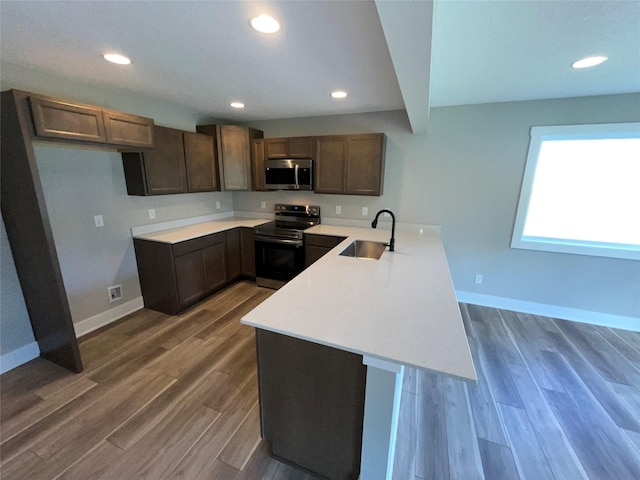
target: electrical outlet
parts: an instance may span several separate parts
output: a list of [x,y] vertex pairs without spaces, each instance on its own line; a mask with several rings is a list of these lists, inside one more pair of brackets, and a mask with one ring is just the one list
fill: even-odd
[[103,216],[101,215],[95,215],[94,218],[95,226],[98,227],[103,227],[104,225]]
[[362,216],[367,216],[368,214],[368,207],[362,207]]
[[337,214],[341,214],[341,207],[340,205],[336,205],[335,212]]
[[261,201],[261,208],[264,209],[266,208],[266,201]]
[[475,277],[475,284],[480,285],[483,283],[483,275],[481,274],[476,274]]
[[119,300],[122,298],[122,286],[120,285],[114,285],[116,286],[112,286],[108,287],[109,302],[113,302]]
[[155,209],[149,209],[148,211],[149,219],[155,219],[156,217]]
[[220,201],[216,201],[216,208],[219,209],[221,208],[221,203]]

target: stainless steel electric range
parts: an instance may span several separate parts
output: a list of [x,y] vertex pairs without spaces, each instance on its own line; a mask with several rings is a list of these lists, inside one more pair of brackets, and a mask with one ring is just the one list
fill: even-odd
[[256,281],[258,286],[267,287],[277,289],[293,278],[304,269],[305,262],[303,232],[307,229],[320,223],[320,206],[275,204],[275,220],[255,227],[256,273]]

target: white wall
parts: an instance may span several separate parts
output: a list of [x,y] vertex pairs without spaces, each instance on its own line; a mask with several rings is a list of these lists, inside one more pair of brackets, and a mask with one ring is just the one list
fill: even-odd
[[[140,297],[141,294],[130,228],[136,226],[233,210],[231,193],[216,192],[163,196],[139,197],[127,195],[121,156],[116,152],[63,147],[41,143],[34,147],[44,193],[73,321],[77,323]],[[116,303],[109,303],[107,286],[122,284],[123,299]],[[104,227],[95,228],[94,215],[103,215]],[[149,220],[148,209],[155,209],[156,220]],[[220,201],[221,209],[216,209],[216,201]]]
[[[350,133],[383,132],[388,135],[384,195],[380,197],[341,196],[286,192],[264,193],[207,193],[143,198],[126,196],[121,162],[118,153],[39,144],[35,149],[74,323],[108,311],[107,286],[122,283],[126,300],[140,294],[129,231],[130,226],[148,223],[147,208],[156,208],[157,222],[231,210],[262,212],[259,201],[266,200],[268,212],[276,202],[303,202],[321,205],[323,218],[335,217],[335,205],[343,206],[341,218],[362,219],[361,206],[369,206],[369,220],[378,208],[392,208],[401,222],[440,224],[456,290],[463,292],[619,316],[640,318],[640,263],[634,261],[510,249],[509,245],[529,139],[529,128],[535,125],[640,121],[640,94],[441,108],[432,109],[428,135],[412,135],[404,111],[258,122],[251,125],[264,131],[266,137]],[[153,117],[158,124],[192,131],[197,123],[213,121],[207,115],[130,92],[77,84],[43,74],[2,64],[2,89],[19,88]],[[21,294],[3,281],[9,256],[3,237],[2,334],[11,327],[21,332],[9,348],[32,342],[24,313],[12,316],[15,325],[8,323],[4,311],[20,309]],[[103,214],[106,226],[99,230],[92,225],[94,215]],[[484,285],[473,284],[476,272],[484,275]],[[223,202],[221,210],[215,210],[215,200]]]
[[7,237],[4,221],[2,221],[0,241],[0,283],[1,287],[0,298],[0,356],[3,356],[35,341],[31,327],[22,292],[17,276],[15,267]]
[[[108,318],[111,312],[141,296],[130,230],[134,226],[223,212],[232,210],[232,194],[219,192],[151,197],[127,197],[121,158],[117,152],[85,147],[58,146],[42,142],[35,145],[36,156],[63,277],[74,324],[100,317]],[[128,91],[78,83],[2,62],[1,90],[15,88],[105,107],[154,118],[157,124],[192,131],[198,123],[215,123],[216,119],[204,113]],[[8,364],[19,365],[19,358],[33,358],[34,339],[15,271],[3,224],[1,261],[2,279],[0,302],[2,314],[0,318],[2,369]],[[124,297],[120,302],[109,304],[106,287],[122,283]],[[102,214],[106,225],[99,229],[94,226],[93,215]],[[148,208],[156,209],[156,220],[148,219]],[[216,209],[216,201],[221,201],[221,209]]]
[[[259,211],[260,200],[266,200],[268,209],[274,202],[293,199],[321,205],[323,218],[335,217],[335,204],[343,205],[341,217],[362,219],[361,206],[369,206],[370,218],[378,208],[389,207],[397,213],[398,221],[442,225],[442,234],[455,286],[457,291],[556,307],[638,319],[635,326],[640,329],[640,262],[627,260],[510,249],[510,241],[528,147],[530,126],[538,125],[639,121],[640,117],[640,94],[465,106],[432,109],[428,135],[411,135],[404,111],[259,122],[251,124],[263,130],[266,137],[363,132],[385,132],[388,137],[384,194],[381,198],[279,192],[234,194],[234,210]],[[473,284],[476,272],[484,275],[484,284]],[[548,308],[550,315],[559,308]]]

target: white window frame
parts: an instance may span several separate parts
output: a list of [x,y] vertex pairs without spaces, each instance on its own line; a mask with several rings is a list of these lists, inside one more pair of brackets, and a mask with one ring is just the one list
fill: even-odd
[[[531,137],[511,243],[512,248],[588,255],[640,260],[640,245],[617,244],[538,237],[525,236],[524,231],[541,145],[543,141],[556,140],[619,138],[640,138],[640,123],[619,123],[611,124],[548,126],[532,127],[530,133]],[[636,218],[640,223],[640,210]]]

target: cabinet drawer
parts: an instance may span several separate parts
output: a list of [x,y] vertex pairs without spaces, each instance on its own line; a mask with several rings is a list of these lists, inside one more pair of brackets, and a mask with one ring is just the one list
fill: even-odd
[[334,247],[344,240],[347,237],[329,236],[325,235],[305,234],[304,238],[305,240],[305,245],[332,248]]
[[225,242],[225,232],[213,234],[178,243],[173,245],[173,253],[174,257],[185,255],[194,251],[203,249],[216,244]]

